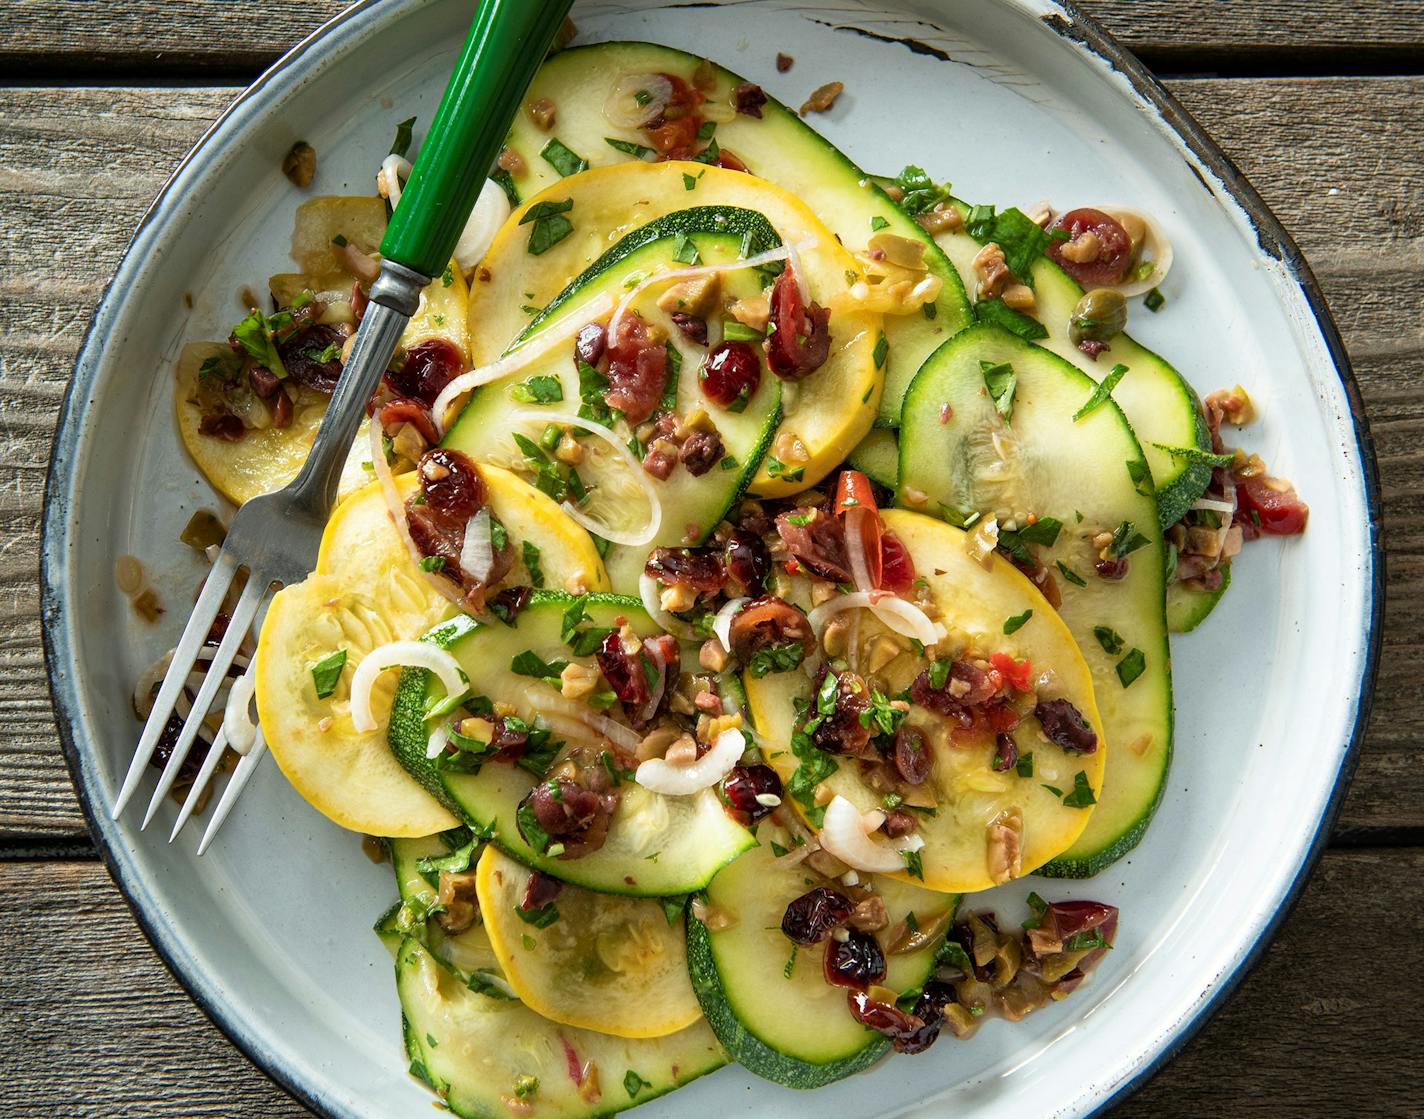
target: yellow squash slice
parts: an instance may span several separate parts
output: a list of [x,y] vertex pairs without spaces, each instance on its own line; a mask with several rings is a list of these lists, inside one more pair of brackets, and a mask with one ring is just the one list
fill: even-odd
[[[949,636],[937,646],[939,657],[986,657],[997,652],[1032,661],[1034,677],[1052,670],[1051,695],[1068,699],[1096,731],[1099,747],[1088,756],[1066,752],[1042,736],[1038,721],[1029,714],[1013,733],[1020,757],[1032,753],[1032,773],[993,771],[994,735],[987,732],[980,741],[950,740],[947,720],[915,706],[907,720],[927,732],[936,759],[924,787],[933,793],[936,814],[917,813],[924,885],[937,890],[963,892],[984,889],[1037,868],[1071,845],[1088,823],[1093,808],[1086,794],[1072,795],[1083,782],[1095,797],[1100,790],[1108,747],[1093,692],[1090,672],[1069,630],[1035,587],[1004,558],[992,552],[982,563],[970,554],[968,533],[920,514],[890,509],[883,514],[886,528],[906,544],[919,576],[926,580]],[[811,684],[803,672],[788,672],[744,679],[754,722],[768,746],[768,760],[788,782],[800,763],[789,746],[796,721],[794,701],[810,696]],[[864,813],[882,807],[882,795],[862,781],[857,765],[844,760],[823,784],[824,790],[845,797]],[[898,694],[926,665],[919,655],[907,650],[880,670],[888,694]],[[867,613],[860,624],[864,640],[871,641],[884,632]],[[1004,635],[1004,622],[1032,610],[1032,617],[1011,635]]]
[[[655,164],[635,162],[592,170],[562,180],[527,201],[501,229],[478,271],[470,293],[471,358],[476,366],[494,361],[530,322],[525,307],[544,307],[619,238],[667,214],[693,207],[732,206],[763,213],[785,243],[796,245],[811,299],[824,306],[842,302],[859,265],[809,209],[791,194],[756,176],[701,164],[675,161]],[[764,465],[751,486],[761,496],[781,496],[812,486],[848,454],[872,426],[884,380],[876,358],[882,323],[881,314],[839,309],[831,317],[832,350],[827,362],[803,383],[783,391],[783,418],[771,454],[781,446],[787,467],[773,478]],[[527,252],[530,226],[518,224],[532,206],[572,199],[572,233],[537,256]]]
[[546,925],[547,914],[532,925],[520,907],[533,871],[491,846],[486,846],[478,865],[477,887],[484,927],[507,982],[525,1005],[553,1021],[621,1037],[644,1038],[674,1034],[701,1018],[701,1012],[688,976],[683,918],[670,926],[659,901],[594,892],[564,885],[553,904],[558,917]]
[[[315,574],[275,595],[260,636],[256,687],[258,711],[272,753],[297,791],[337,824],[366,833],[395,837],[424,836],[459,823],[400,766],[390,751],[384,726],[366,734],[355,731],[349,712],[350,677],[364,655],[380,644],[417,637],[455,611],[415,567],[389,518],[378,484],[372,483],[341,504],[326,528]],[[545,496],[499,468],[482,467],[492,512],[505,524],[519,560],[507,579],[512,584],[529,580],[521,546],[527,541],[539,548],[545,580],[560,579],[560,587],[582,578],[595,590],[607,587],[607,577],[590,537]],[[344,648],[348,655],[334,694],[318,699],[310,666]],[[387,712],[400,674],[391,670],[377,680],[373,710]],[[396,479],[404,497],[417,485],[412,474]]]

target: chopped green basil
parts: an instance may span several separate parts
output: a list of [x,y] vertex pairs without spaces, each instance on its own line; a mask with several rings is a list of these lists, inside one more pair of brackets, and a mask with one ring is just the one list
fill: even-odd
[[348,651],[343,648],[332,653],[311,665],[310,669],[317,698],[324,699],[333,694],[348,658]]
[[1006,422],[1011,423],[1017,379],[1016,373],[1011,364],[1006,362],[997,364],[980,359],[980,365],[985,384],[998,412]]
[[1109,656],[1114,656],[1121,652],[1126,644],[1124,638],[1109,626],[1098,625],[1093,627],[1093,634],[1103,649]]
[[1116,671],[1122,686],[1126,688],[1136,681],[1145,671],[1145,656],[1141,650],[1134,647],[1116,664]]
[[638,143],[609,137],[605,137],[605,143],[617,151],[645,160],[650,156],[656,158],[657,154],[655,149]]
[[588,169],[589,165],[587,161],[575,153],[556,137],[552,137],[540,152],[541,157],[555,169],[561,177],[568,177]]
[[510,399],[523,403],[548,404],[564,400],[562,385],[557,376],[547,375],[537,375],[509,387]]
[[1102,381],[1097,384],[1087,400],[1072,417],[1075,422],[1081,420],[1099,407],[1106,401],[1111,398],[1112,391],[1128,371],[1128,366],[1116,363]]
[[1009,617],[1003,624],[1003,634],[1010,635],[1016,632],[1026,624],[1033,617],[1033,610],[1029,609],[1020,614]]
[[1048,332],[1042,323],[1007,306],[1002,300],[997,298],[980,301],[973,306],[977,321],[998,325],[1028,342],[1048,337]]

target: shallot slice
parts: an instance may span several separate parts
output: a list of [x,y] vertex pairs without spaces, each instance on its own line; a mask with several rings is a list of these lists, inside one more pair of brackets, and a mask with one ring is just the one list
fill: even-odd
[[359,733],[368,733],[377,729],[378,723],[371,708],[371,695],[376,679],[382,671],[394,667],[420,667],[433,672],[443,685],[448,696],[461,695],[469,689],[456,660],[449,652],[427,642],[406,640],[398,640],[376,647],[362,659],[353,676],[351,688],[350,709],[353,725]]
[[837,794],[827,806],[819,839],[822,848],[856,870],[877,873],[892,873],[906,870],[905,852],[917,851],[924,846],[923,838],[913,834],[900,841],[898,847],[888,839],[873,838],[872,835],[884,820],[884,813],[877,810],[863,815],[851,802]]
[[714,785],[727,776],[740,760],[746,748],[746,742],[741,730],[729,728],[720,733],[707,753],[690,764],[683,766],[672,765],[663,758],[651,758],[641,763],[634,776],[637,783],[653,792],[669,796],[689,796]]

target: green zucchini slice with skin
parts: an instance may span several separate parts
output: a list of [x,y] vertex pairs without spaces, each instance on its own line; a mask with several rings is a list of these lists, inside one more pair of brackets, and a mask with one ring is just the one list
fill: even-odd
[[[1050,876],[1089,877],[1127,852],[1140,840],[1163,792],[1171,751],[1173,710],[1165,612],[1165,553],[1150,476],[1142,452],[1122,411],[1108,398],[1077,422],[1073,417],[1095,393],[1094,381],[1068,362],[995,326],[981,323],[946,343],[925,366],[907,393],[901,431],[900,504],[957,519],[977,511],[985,516],[1055,518],[1063,525],[1053,545],[1039,550],[1063,597],[1059,610],[1088,664],[1107,741],[1107,768],[1099,801],[1084,832],[1069,849],[1037,871]],[[1127,555],[1127,576],[1114,582],[1097,576],[1095,537],[1106,532],[1144,540]],[[1011,364],[1017,377],[1010,422],[1005,424],[985,386],[984,364]],[[940,411],[947,403],[952,411],[943,423]]]
[[[446,934],[431,911],[438,903],[438,871],[423,871],[420,860],[446,858],[453,850],[443,835],[412,839],[387,839],[401,900],[386,918],[387,928],[377,928],[378,935],[413,936],[476,989],[492,993],[496,997],[512,997],[492,945],[481,921],[455,935]],[[480,849],[477,843],[470,855],[468,869],[473,872],[479,859]]]
[[1222,568],[1223,578],[1221,584],[1213,591],[1196,591],[1188,589],[1180,581],[1173,581],[1168,585],[1166,597],[1166,614],[1169,631],[1173,633],[1190,632],[1200,625],[1215,608],[1230,585],[1231,579],[1231,566],[1228,562]]
[[[872,1065],[890,1050],[889,1040],[857,1023],[848,1010],[845,988],[829,985],[822,974],[826,944],[798,948],[779,928],[787,904],[816,886],[840,887],[801,864],[787,865],[770,845],[774,839],[780,849],[791,845],[787,834],[767,823],[759,829],[760,845],[723,870],[706,889],[708,911],[730,922],[716,930],[690,916],[688,927],[688,959],[694,987],[708,1022],[733,1059],[759,1076],[793,1088],[808,1089],[832,1083]],[[887,975],[883,984],[901,994],[919,988],[933,970],[935,953],[953,916],[958,898],[871,874],[866,878],[885,902],[889,925],[878,937],[884,950],[892,937],[908,936],[907,915],[913,913],[920,932],[914,951],[886,955]]]
[[[781,416],[781,384],[768,373],[740,411],[725,410],[709,401],[698,385],[697,369],[682,368],[676,385],[676,412],[684,417],[702,409],[713,420],[724,446],[723,460],[698,478],[679,465],[665,481],[648,477],[662,502],[661,530],[651,542],[640,547],[610,544],[604,558],[614,590],[634,595],[649,551],[655,546],[697,543],[720,522],[754,477]],[[617,300],[627,293],[627,279],[682,265],[674,257],[689,257],[688,242],[706,264],[726,263],[780,244],[774,228],[758,213],[730,207],[700,207],[667,215],[625,236],[558,294],[519,337],[524,338],[553,316],[561,318],[602,293]],[[546,425],[514,418],[548,409],[567,414],[580,408],[580,378],[572,339],[502,381],[481,388],[469,401],[445,438],[445,445],[529,478],[533,468],[512,435],[516,431],[538,444]],[[575,468],[591,494],[584,508],[600,518],[644,517],[648,500],[627,466],[601,439],[583,441],[588,458]],[[516,400],[511,394],[541,375],[558,379],[562,400],[548,405]],[[723,290],[743,295],[760,292],[762,273],[749,269],[723,275]],[[645,298],[652,302],[658,293],[650,291]],[[693,525],[698,533],[688,540]]]
[[[1212,449],[1198,394],[1171,364],[1124,333],[1111,339],[1109,348],[1096,360],[1080,351],[1068,337],[1069,320],[1084,291],[1071,276],[1046,256],[1040,256],[1030,269],[1036,303],[1032,316],[1048,331],[1037,343],[1080,368],[1095,381],[1102,381],[1118,363],[1128,368],[1111,395],[1128,419],[1150,467],[1157,497],[1160,526],[1164,529],[1177,522],[1211,482],[1211,467],[1172,455],[1164,447]],[[974,282],[973,260],[983,245],[962,229],[938,233],[935,239],[961,273],[971,290]],[[887,379],[885,402],[909,386]],[[955,199],[961,215],[968,216],[969,206]]]
[[895,431],[877,427],[870,432],[852,452],[847,460],[850,466],[862,472],[872,481],[893,491],[897,488],[899,463],[898,440]]
[[[755,843],[754,836],[729,816],[711,789],[690,797],[664,797],[625,779],[620,786],[621,798],[603,847],[579,858],[563,859],[536,851],[522,836],[515,821],[518,807],[539,778],[512,763],[486,763],[476,774],[440,771],[426,755],[428,728],[424,718],[429,672],[408,667],[402,674],[390,717],[390,744],[400,762],[474,829],[493,834],[493,842],[517,860],[567,882],[598,891],[646,897],[674,896],[702,888],[725,865]],[[563,616],[578,599],[562,594],[538,592],[510,626],[448,623],[425,637],[449,649],[471,682],[471,694],[511,705],[530,722],[539,714],[541,701],[555,698],[557,687],[511,671],[511,661],[528,650],[549,664],[557,660],[594,664],[594,657],[575,657],[560,636]],[[581,598],[593,626],[613,626],[621,617],[639,634],[648,636],[661,632],[636,599],[600,594]]]
[[[672,1035],[650,1039],[620,1038],[550,1022],[518,1002],[491,998],[472,990],[414,937],[405,937],[396,956],[396,985],[402,1008],[411,1073],[433,1087],[453,1113],[471,1119],[483,1119],[520,1113],[511,1106],[526,1101],[539,1119],[596,1119],[646,1102],[725,1065],[728,1057],[705,1022],[700,1021]],[[571,1073],[579,1068],[581,1083]]]
[[[945,339],[974,320],[960,275],[927,233],[841,151],[807,125],[795,112],[768,95],[759,117],[735,112],[730,99],[745,78],[710,63],[711,85],[705,84],[704,116],[717,121],[713,139],[755,174],[801,197],[852,252],[863,252],[871,235],[880,230],[926,244],[925,263],[943,283],[931,315],[918,312],[884,319],[888,344],[887,383],[907,384],[927,356]],[[633,159],[646,138],[638,130],[613,126],[603,112],[614,83],[627,74],[669,74],[691,83],[703,59],[673,48],[644,42],[610,42],[572,48],[552,56],[538,71],[525,100],[547,97],[557,106],[558,117],[551,133],[540,131],[524,113],[517,116],[507,145],[521,156],[525,167],[512,181],[520,197],[527,198],[558,180],[559,172],[540,155],[553,136],[593,167]],[[879,423],[898,423],[898,397],[893,411],[882,404]],[[633,153],[612,147],[608,139],[635,146]]]

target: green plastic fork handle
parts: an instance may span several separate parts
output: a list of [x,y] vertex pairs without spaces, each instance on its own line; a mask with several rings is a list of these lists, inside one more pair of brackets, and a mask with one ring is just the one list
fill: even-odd
[[479,0],[470,31],[381,245],[382,255],[431,278],[443,273],[501,147],[520,102],[572,4],[572,0]]

